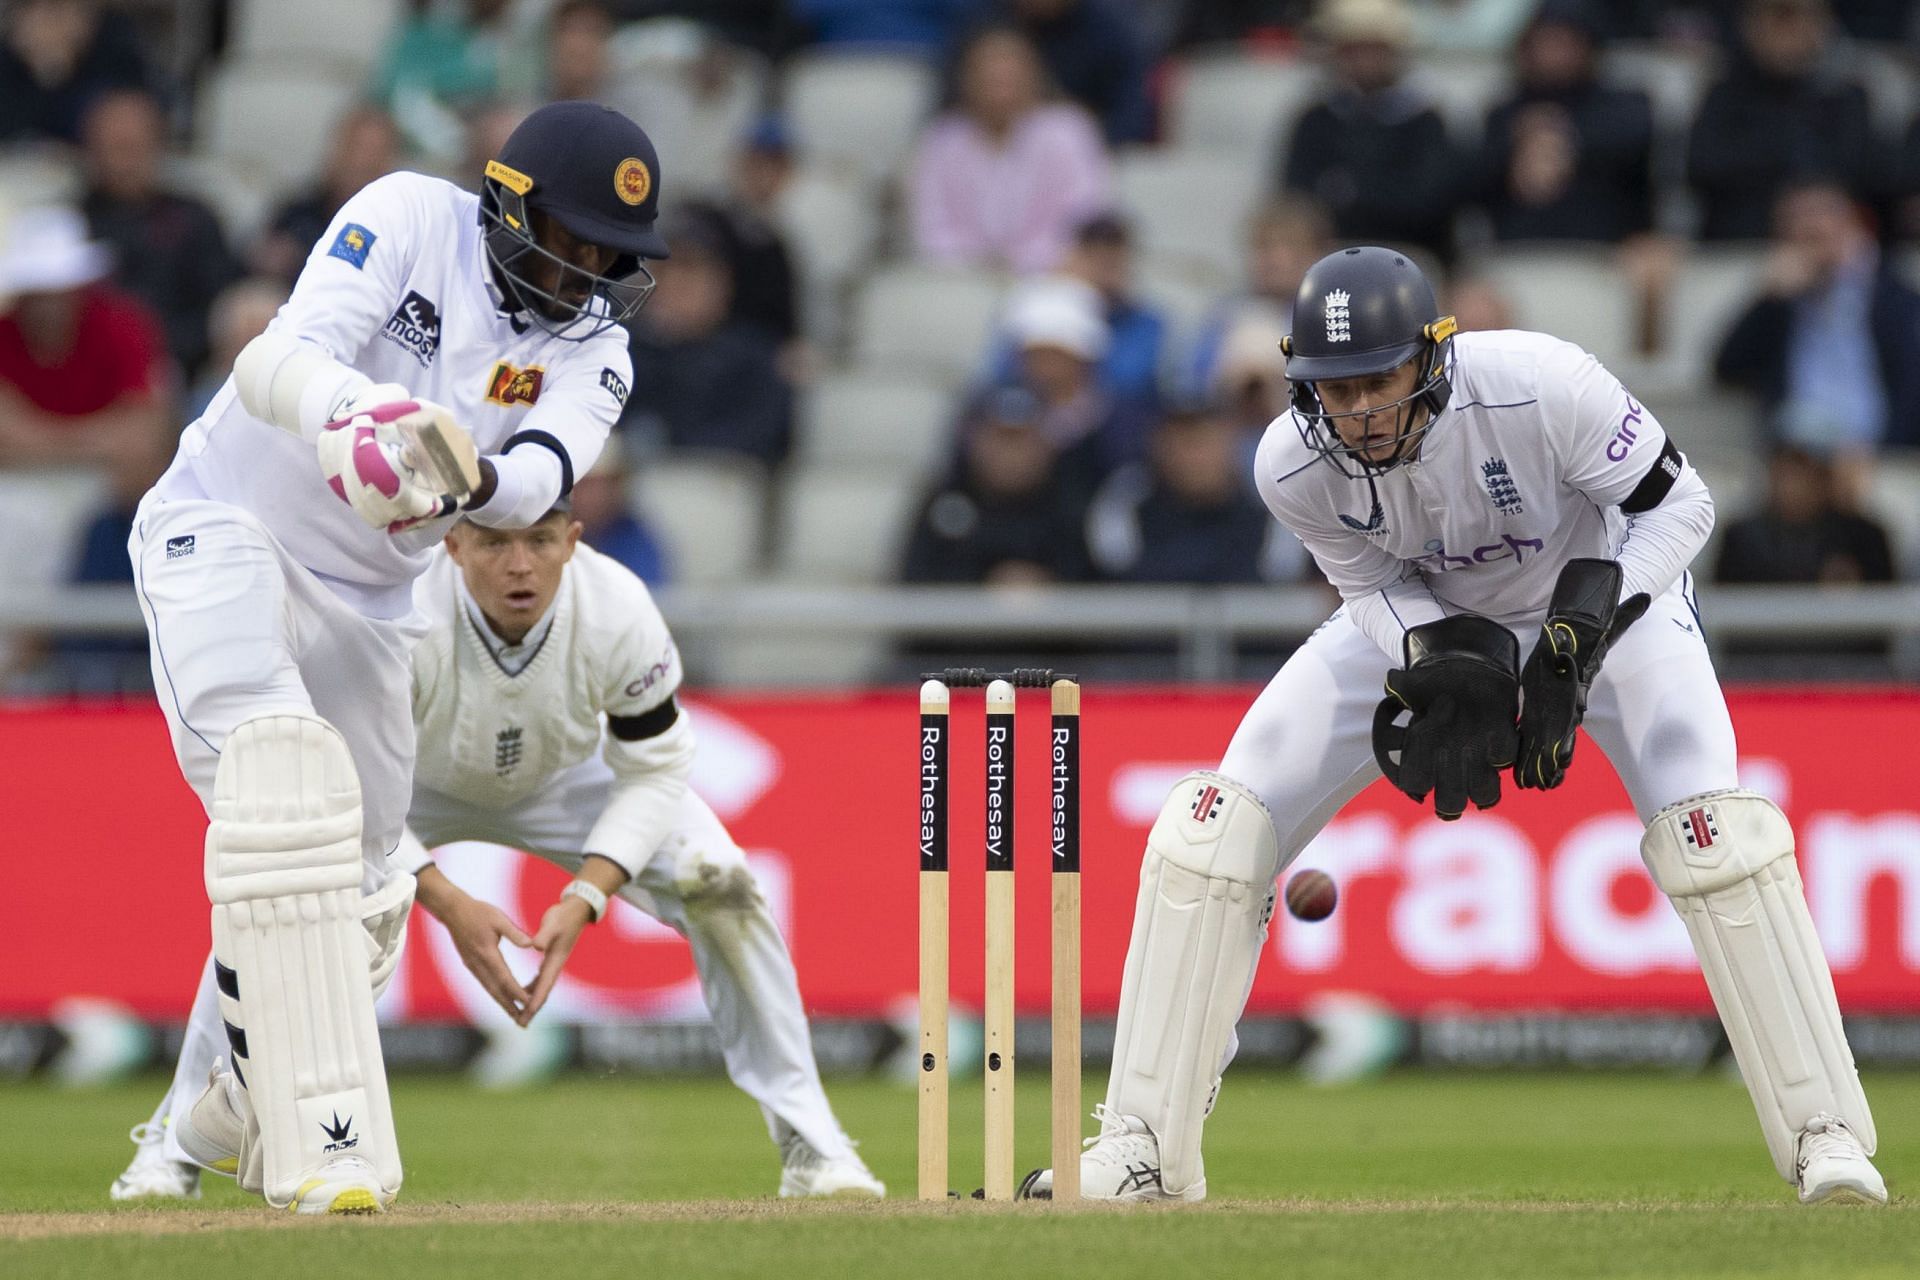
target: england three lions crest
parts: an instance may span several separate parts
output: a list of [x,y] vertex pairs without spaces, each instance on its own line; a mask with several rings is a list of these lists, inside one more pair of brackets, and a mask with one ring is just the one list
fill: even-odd
[[1349,341],[1351,337],[1350,322],[1350,295],[1346,290],[1335,289],[1326,295],[1324,301],[1324,317],[1326,332],[1326,339],[1329,343]]

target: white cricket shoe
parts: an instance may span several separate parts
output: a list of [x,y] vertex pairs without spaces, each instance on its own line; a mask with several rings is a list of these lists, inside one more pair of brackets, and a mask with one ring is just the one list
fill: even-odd
[[231,1176],[237,1175],[243,1153],[246,1125],[250,1106],[236,1077],[217,1060],[209,1072],[208,1087],[178,1121],[176,1137],[181,1149],[197,1164],[206,1169]]
[[[1144,1121],[1135,1116],[1120,1116],[1099,1103],[1092,1114],[1101,1123],[1101,1135],[1086,1141],[1081,1160],[1081,1194],[1084,1199],[1111,1199],[1131,1201],[1199,1202],[1207,1196],[1204,1173],[1180,1193],[1170,1193],[1163,1189],[1158,1141]],[[1018,1198],[1052,1199],[1053,1170],[1043,1169],[1029,1175],[1018,1192]]]
[[131,1129],[129,1136],[138,1148],[128,1167],[116,1178],[109,1191],[114,1201],[129,1201],[147,1199],[201,1199],[200,1170],[192,1164],[169,1160],[164,1153],[165,1126],[161,1124],[143,1123]]
[[300,1214],[380,1214],[393,1203],[394,1196],[384,1191],[371,1163],[359,1156],[341,1155],[332,1158],[319,1167],[313,1176],[304,1181],[287,1207]]
[[1862,1145],[1844,1121],[1823,1112],[1812,1118],[1799,1136],[1797,1151],[1798,1192],[1801,1203],[1860,1203],[1883,1204],[1889,1199],[1884,1180],[1871,1162]]
[[885,1196],[885,1188],[852,1149],[837,1157],[825,1157],[797,1134],[792,1134],[781,1144],[782,1168],[779,1196],[785,1198],[879,1199]]

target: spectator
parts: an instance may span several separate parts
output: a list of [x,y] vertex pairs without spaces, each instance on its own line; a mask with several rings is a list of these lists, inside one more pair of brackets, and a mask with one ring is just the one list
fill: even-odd
[[1448,286],[1445,309],[1455,317],[1459,332],[1472,332],[1506,330],[1518,327],[1510,297],[1489,277],[1468,275],[1457,278]]
[[1001,387],[980,394],[962,414],[961,450],[951,475],[923,501],[909,539],[902,576],[909,583],[970,583],[1005,586],[1079,580],[1085,577],[1084,503],[1075,487],[1058,483],[1059,452],[1049,438],[1043,405],[1025,390]]
[[1074,226],[1109,204],[1110,178],[1107,157],[1096,125],[1081,107],[1048,100],[1044,70],[1030,41],[1015,29],[992,25],[973,34],[958,55],[958,105],[936,117],[921,137],[909,194],[916,249],[922,258],[942,265],[1005,267],[1024,273],[1052,269],[1065,255]]
[[1091,111],[1100,122],[1106,141],[1113,146],[1148,141],[1153,127],[1147,89],[1147,54],[1135,17],[1112,0],[1000,0],[1003,16],[1031,39],[1054,82],[1070,97]]
[[785,347],[801,338],[797,281],[793,261],[781,229],[780,199],[791,183],[793,168],[790,139],[781,118],[769,115],[758,122],[742,142],[734,159],[729,196],[714,202],[690,202],[686,211],[708,218],[724,242],[734,286],[730,319],[762,328]]
[[[1123,214],[1105,212],[1086,221],[1075,231],[1074,244],[1058,276],[1090,285],[1099,295],[1109,338],[1096,374],[1101,385],[1114,396],[1150,408],[1156,403],[1167,338],[1167,321],[1159,309],[1132,293],[1133,247],[1131,228]],[[993,381],[1007,381],[1017,376],[1018,346],[1007,334],[998,336],[989,374]]]
[[615,26],[612,17],[601,0],[560,0],[547,19],[544,92],[545,100],[600,100],[607,96],[611,65],[610,46]]
[[1097,492],[1088,514],[1087,533],[1093,567],[1102,579],[1120,582],[1218,585],[1296,580],[1306,562],[1302,545],[1272,518],[1249,480],[1241,437],[1232,418],[1213,403],[1177,404],[1152,432],[1148,462],[1129,465],[1112,475]]
[[1227,333],[1209,381],[1195,389],[1187,399],[1207,404],[1212,415],[1226,419],[1239,434],[1245,467],[1251,468],[1260,436],[1273,420],[1289,409],[1290,388],[1285,375],[1285,359],[1280,348],[1288,328],[1272,315],[1250,312],[1241,317]]
[[43,140],[79,142],[82,117],[93,97],[115,88],[138,88],[150,84],[150,73],[141,54],[134,24],[125,14],[104,12],[97,0],[18,0],[6,8],[4,42],[0,44],[0,142]]
[[1180,10],[1172,25],[1170,43],[1175,50],[1242,42],[1257,47],[1290,49],[1296,41],[1296,32],[1304,25],[1313,6],[1313,0],[1174,0]]
[[1331,0],[1317,26],[1329,47],[1335,85],[1329,94],[1307,108],[1296,124],[1278,166],[1283,188],[1313,196],[1329,210],[1338,236],[1344,240],[1418,245],[1448,258],[1463,161],[1452,144],[1442,117],[1407,80],[1406,54],[1412,22],[1403,0]]
[[478,194],[486,164],[499,154],[508,138],[528,114],[528,108],[518,104],[495,102],[479,106],[467,117],[463,133],[462,157],[458,163],[455,180],[468,189]]
[[1116,467],[1142,459],[1152,415],[1148,406],[1119,398],[1100,384],[1096,373],[1111,341],[1098,292],[1082,281],[1058,279],[1035,282],[1015,295],[1008,305],[1004,328],[1017,351],[1017,384],[1038,398],[1044,432],[1060,455],[1059,470],[1062,482],[1088,491]]
[[1216,307],[1200,327],[1179,383],[1183,396],[1200,398],[1219,388],[1221,353],[1235,341],[1234,332],[1247,325],[1263,334],[1276,327],[1283,336],[1290,328],[1295,294],[1308,267],[1335,248],[1331,221],[1323,207],[1305,196],[1282,196],[1268,202],[1250,221],[1245,292]]
[[636,446],[736,453],[772,466],[786,458],[791,442],[792,395],[778,368],[774,338],[755,327],[728,319],[733,284],[723,243],[701,222],[684,221],[668,235],[673,257],[652,266],[659,279],[659,290],[634,324],[631,346],[635,380],[619,425]]
[[1818,454],[1789,444],[1774,449],[1769,462],[1768,496],[1763,510],[1732,521],[1724,535],[1715,566],[1715,580],[1722,583],[1831,583],[1890,582],[1896,577],[1887,532],[1872,520],[1844,509],[1836,495],[1836,476],[1829,462]]
[[323,172],[314,186],[280,205],[269,218],[267,229],[250,254],[254,272],[285,281],[290,286],[345,201],[376,179],[400,168],[401,136],[390,114],[379,106],[368,104],[350,109],[337,124]]
[[160,169],[165,153],[164,123],[158,101],[142,89],[113,90],[95,101],[83,120],[84,156],[88,185],[83,207],[93,234],[114,250],[116,283],[146,303],[161,319],[169,350],[182,371],[192,376],[207,358],[207,316],[215,295],[241,273],[215,215],[203,200],[164,189]]
[[615,559],[652,587],[659,587],[669,580],[666,555],[655,533],[632,511],[628,487],[630,473],[619,436],[611,436],[591,469],[577,480],[570,494],[571,516],[583,526],[583,538],[592,548]]
[[418,150],[447,161],[458,157],[464,132],[463,117],[475,106],[490,99],[533,100],[541,82],[539,16],[545,5],[537,0],[412,0],[412,11],[387,48],[374,79],[375,99],[390,108],[404,135]]
[[158,321],[137,300],[101,282],[111,267],[109,250],[87,239],[84,219],[72,209],[44,206],[17,213],[8,228],[4,254],[0,254],[0,280],[17,293],[11,312],[0,319],[0,465],[103,463],[119,452],[140,447],[163,428],[170,371]]
[[1764,291],[1737,320],[1716,354],[1715,373],[1720,382],[1756,394],[1769,411],[1767,426],[1778,439],[1822,452],[1862,455],[1883,444],[1920,445],[1920,296],[1882,256],[1859,207],[1839,185],[1815,182],[1791,187],[1777,201],[1776,235],[1767,264]]
[[1708,90],[1692,129],[1687,175],[1703,206],[1702,237],[1709,240],[1758,239],[1767,235],[1769,214],[1788,182],[1816,177],[1833,180],[1859,195],[1871,189],[1878,159],[1865,90],[1831,61],[1830,16],[1825,0],[1747,0],[1741,25],[1742,43],[1728,72]]
[[1545,0],[1520,36],[1515,53],[1517,93],[1490,111],[1486,124],[1483,162],[1484,202],[1498,240],[1581,240],[1614,243],[1648,230],[1652,223],[1651,159],[1653,120],[1650,100],[1641,90],[1611,88],[1599,83],[1597,65],[1602,23],[1588,0]]
[[288,285],[277,279],[255,276],[241,279],[223,290],[212,306],[209,327],[212,348],[202,374],[189,388],[186,405],[186,418],[190,421],[201,416],[231,375],[233,365],[243,347],[266,329],[289,294]]
[[981,10],[984,0],[788,0],[787,8],[807,36],[818,43],[840,45],[893,46],[934,56],[948,47],[964,23]]

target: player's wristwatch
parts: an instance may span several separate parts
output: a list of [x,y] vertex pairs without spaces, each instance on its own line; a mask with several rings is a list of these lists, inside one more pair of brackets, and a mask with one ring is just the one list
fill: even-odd
[[607,894],[587,880],[573,879],[560,892],[560,898],[574,897],[582,901],[590,908],[590,922],[597,923],[603,918],[608,906]]

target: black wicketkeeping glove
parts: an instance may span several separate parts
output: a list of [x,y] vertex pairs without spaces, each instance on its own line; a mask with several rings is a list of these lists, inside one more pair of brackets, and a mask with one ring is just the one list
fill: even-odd
[[[1514,761],[1518,744],[1515,720],[1518,703],[1518,644],[1510,631],[1485,617],[1465,613],[1409,629],[1405,641],[1406,667],[1387,672],[1387,697],[1377,707],[1372,733],[1375,757],[1388,781],[1420,803],[1432,792],[1437,815],[1446,821],[1460,818],[1470,800],[1481,809],[1491,808],[1500,800],[1500,772]],[[1410,723],[1396,724],[1399,713],[1411,711]]]
[[1518,787],[1552,789],[1563,781],[1574,752],[1575,733],[1585,714],[1589,689],[1612,642],[1647,610],[1651,598],[1644,592],[1619,602],[1622,573],[1616,561],[1576,558],[1566,563],[1557,581],[1540,638],[1522,671],[1519,755],[1513,771]]

